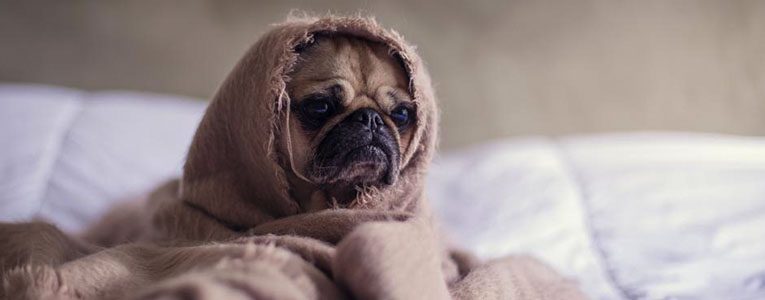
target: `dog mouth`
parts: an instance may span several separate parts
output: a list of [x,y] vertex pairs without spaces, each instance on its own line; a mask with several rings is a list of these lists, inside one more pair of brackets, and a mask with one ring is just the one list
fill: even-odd
[[[361,191],[371,187],[379,187],[393,184],[398,176],[398,152],[383,144],[373,142],[364,144],[346,145],[330,148],[335,151],[329,151],[328,147],[319,146],[317,153],[317,158],[310,167],[309,177],[324,194],[329,205],[337,205],[341,207],[351,205]],[[334,145],[333,141],[329,140],[327,145]]]
[[351,179],[358,183],[367,183],[380,181],[390,166],[390,160],[387,154],[380,146],[371,144],[359,147],[348,151],[344,156],[343,163],[345,171],[344,177]]
[[394,162],[396,156],[390,148],[384,145],[376,143],[370,143],[370,144],[359,146],[337,153],[330,159],[324,159],[320,165],[315,166],[316,174],[320,182],[324,185],[364,186],[385,184],[390,185],[395,181],[395,169]]
[[311,178],[320,185],[337,187],[342,186],[352,189],[363,186],[371,186],[392,185],[398,175],[398,155],[396,143],[386,142],[386,138],[380,138],[366,135],[367,139],[352,135],[335,135],[341,139],[328,138],[317,148],[317,157],[312,167]]

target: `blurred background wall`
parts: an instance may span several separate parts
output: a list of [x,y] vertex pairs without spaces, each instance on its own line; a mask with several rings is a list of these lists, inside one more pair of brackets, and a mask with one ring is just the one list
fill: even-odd
[[554,1],[524,0],[429,1],[415,0],[374,1],[329,0],[301,1],[188,0],[180,1],[122,1],[0,0],[0,81],[49,83],[88,89],[130,89],[187,95],[208,99],[246,48],[274,23],[284,19],[291,9],[322,13],[328,12],[373,14],[386,26],[395,28],[419,48],[434,77],[443,112],[442,145],[447,148],[510,135],[579,133],[624,130],[685,130],[760,135],[765,134],[765,1],[662,1],[568,0]]

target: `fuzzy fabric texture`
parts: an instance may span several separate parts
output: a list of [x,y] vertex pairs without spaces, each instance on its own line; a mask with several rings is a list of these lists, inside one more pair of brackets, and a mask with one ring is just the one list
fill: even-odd
[[[223,84],[207,110],[190,147],[183,177],[159,187],[145,203],[119,206],[79,239],[67,236],[54,227],[42,223],[0,224],[0,268],[3,285],[0,298],[15,299],[450,299],[585,299],[574,284],[532,258],[514,257],[482,263],[466,253],[448,250],[437,234],[424,197],[424,176],[436,147],[438,113],[430,79],[417,53],[397,33],[382,28],[373,19],[358,17],[300,17],[275,26],[248,51]],[[277,147],[289,139],[290,98],[285,91],[291,69],[297,60],[296,48],[311,41],[315,34],[344,34],[384,44],[402,60],[410,81],[409,89],[418,113],[413,136],[402,155],[399,179],[391,186],[365,191],[348,206],[307,213],[290,194],[286,173],[290,171],[292,150]]]

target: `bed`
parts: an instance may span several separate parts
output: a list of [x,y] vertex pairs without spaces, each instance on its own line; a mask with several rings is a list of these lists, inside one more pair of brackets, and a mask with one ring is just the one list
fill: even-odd
[[[531,253],[577,281],[593,299],[765,299],[765,138],[681,132],[632,132],[559,137],[515,137],[439,154],[429,176],[428,194],[441,225],[453,243],[470,245],[470,249],[486,259],[514,253]],[[92,92],[44,85],[0,84],[0,221],[48,220],[68,232],[76,233],[116,202],[140,197],[157,184],[180,173],[186,150],[206,103],[183,97],[124,91]]]

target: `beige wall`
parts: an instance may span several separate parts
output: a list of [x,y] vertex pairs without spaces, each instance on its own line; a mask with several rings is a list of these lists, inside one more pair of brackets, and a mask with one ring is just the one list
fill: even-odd
[[451,147],[509,135],[530,134],[553,134],[642,129],[690,130],[765,135],[765,1],[683,1],[679,0],[621,1],[608,0],[556,1],[347,1],[339,0],[317,1],[151,1],[0,1],[0,81],[31,81],[97,89],[135,89],[182,94],[208,98],[244,50],[272,23],[281,20],[292,7],[315,12],[365,12],[375,14],[384,25],[396,28],[419,47],[433,74],[443,109],[443,145]]

